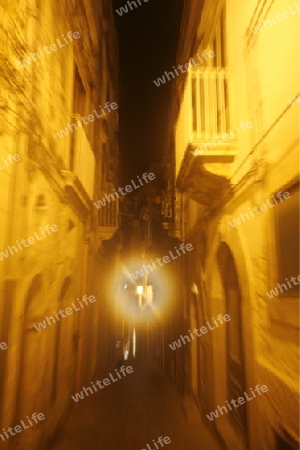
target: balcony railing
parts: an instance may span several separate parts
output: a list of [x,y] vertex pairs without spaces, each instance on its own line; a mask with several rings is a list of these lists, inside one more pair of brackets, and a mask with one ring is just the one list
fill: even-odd
[[[110,201],[106,200],[106,204],[98,210],[98,226],[105,227],[117,227],[118,225],[118,214],[119,206],[118,199],[116,197],[115,201]],[[107,194],[107,196],[112,195],[113,195],[114,198],[114,195],[112,188],[109,192],[100,194],[101,199],[105,199],[105,195]]]
[[225,133],[230,127],[229,104],[228,96],[229,73],[226,69],[206,69],[202,70],[196,70],[191,72],[191,80],[190,78],[191,88],[192,116],[192,132],[194,140],[203,139],[212,139],[218,134]]
[[226,133],[228,136],[231,125],[231,121],[229,105],[229,70],[224,68],[194,68],[189,72],[176,128],[176,169],[177,175],[184,156],[187,149],[192,150],[202,148],[206,156],[210,155],[215,157],[225,155],[229,156],[232,149],[233,139],[230,134],[225,140],[221,137]]

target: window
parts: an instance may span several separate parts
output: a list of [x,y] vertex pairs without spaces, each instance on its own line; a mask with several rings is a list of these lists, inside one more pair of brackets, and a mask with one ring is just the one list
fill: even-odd
[[220,66],[222,67],[226,67],[227,65],[226,46],[226,17],[225,8],[223,8],[221,12],[220,21],[220,30],[219,34],[220,44]]
[[85,109],[86,91],[85,91],[77,66],[75,66],[75,75],[74,84],[73,105],[73,110],[74,114],[77,114],[84,117]]
[[[78,68],[75,64],[74,75],[73,102],[73,110],[74,116],[72,122],[73,131],[78,128],[78,125],[74,122],[75,116],[84,116],[85,111],[86,93],[79,72]],[[75,153],[76,137],[76,133],[72,132],[70,141],[69,164],[69,169],[73,172],[75,169],[75,160],[76,156]]]
[[213,61],[213,66],[216,67],[223,68],[227,66],[226,47],[226,17],[225,8],[224,6],[220,13],[219,20],[217,21],[213,39],[212,44],[212,49],[215,54]]
[[299,274],[299,184],[297,184],[288,189],[288,187],[284,190],[290,193],[290,198],[289,198],[278,203],[274,209],[274,212],[276,216],[276,234],[277,256],[277,282],[283,284],[287,284],[287,278],[289,283],[288,289],[283,288],[280,294],[281,297],[298,297],[299,291],[299,286],[290,281],[291,277],[297,278]]

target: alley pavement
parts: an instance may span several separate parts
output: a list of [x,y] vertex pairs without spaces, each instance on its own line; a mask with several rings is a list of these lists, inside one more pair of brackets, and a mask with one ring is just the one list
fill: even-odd
[[[168,436],[172,441],[168,444],[164,444],[164,448],[172,450],[220,450],[225,449],[214,436],[208,430],[195,405],[188,397],[184,397],[179,394],[175,387],[155,364],[151,365],[144,361],[133,360],[126,364],[133,367],[134,371],[122,379],[83,399],[76,403],[68,419],[52,444],[51,450],[142,450],[156,450],[153,439],[156,443],[160,436],[164,437]],[[157,448],[162,448],[159,443]]]

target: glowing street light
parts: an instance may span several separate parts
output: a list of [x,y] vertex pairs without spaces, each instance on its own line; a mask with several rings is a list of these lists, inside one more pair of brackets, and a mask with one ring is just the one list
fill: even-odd
[[138,295],[142,295],[143,293],[143,286],[142,285],[138,285],[137,288],[137,293]]
[[143,292],[143,287],[142,285],[138,285],[136,288],[136,289],[138,296],[138,303],[140,308],[142,308]]
[[146,288],[146,292],[147,292],[146,296],[146,300],[147,304],[148,305],[152,304],[153,298],[153,289],[152,285],[147,285]]

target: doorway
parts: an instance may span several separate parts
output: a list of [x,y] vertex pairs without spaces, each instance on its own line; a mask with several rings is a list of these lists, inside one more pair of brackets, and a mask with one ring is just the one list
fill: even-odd
[[[53,387],[52,394],[52,403],[59,398],[65,398],[68,394],[74,390],[76,363],[76,359],[78,347],[78,340],[73,337],[77,335],[74,332],[74,322],[77,319],[72,315],[62,319],[56,323],[55,343],[54,352]],[[72,283],[72,279],[68,276],[63,282],[60,294],[58,307],[64,310],[71,306],[72,300],[74,300],[70,294]]]
[[[26,298],[25,303],[21,333],[20,338],[21,342],[20,347],[20,360],[18,380],[18,394],[16,400],[15,422],[18,423],[34,412],[42,412],[47,410],[49,399],[48,394],[49,390],[45,378],[45,370],[47,358],[46,352],[47,330],[37,331],[35,327],[36,323],[41,321],[45,313],[45,302],[43,297],[42,282],[42,277],[39,273],[33,279]],[[30,448],[36,438],[36,432],[33,427],[28,430],[21,437],[24,447]]]
[[[242,313],[243,301],[235,263],[233,256],[228,246],[223,242],[218,251],[218,259],[224,291],[226,312],[232,319],[226,323],[227,378],[227,400],[230,401],[239,397],[244,397],[244,393],[246,389],[243,343],[244,339],[243,332],[243,324]],[[230,418],[235,426],[242,434],[247,443],[247,408],[245,403],[237,408],[233,408],[230,412]]]

